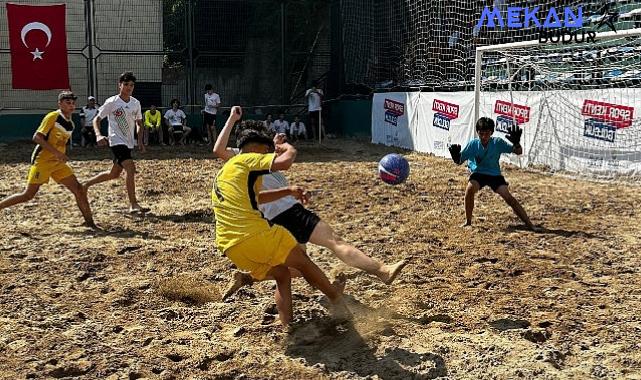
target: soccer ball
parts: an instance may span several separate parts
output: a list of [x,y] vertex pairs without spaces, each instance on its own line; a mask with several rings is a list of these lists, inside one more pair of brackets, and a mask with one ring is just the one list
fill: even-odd
[[394,185],[399,184],[405,181],[409,175],[410,169],[408,161],[401,155],[392,153],[385,156],[379,161],[378,169],[379,177],[386,183]]

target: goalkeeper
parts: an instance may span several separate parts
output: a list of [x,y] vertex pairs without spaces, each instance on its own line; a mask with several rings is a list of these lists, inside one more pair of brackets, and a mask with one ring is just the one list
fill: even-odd
[[520,144],[522,129],[516,125],[512,126],[506,136],[510,143],[498,137],[492,137],[495,125],[493,120],[487,117],[481,117],[476,124],[476,130],[479,138],[471,140],[462,151],[460,145],[451,145],[449,149],[453,161],[458,165],[468,160],[468,167],[471,173],[465,194],[465,211],[466,221],[463,226],[470,226],[472,222],[472,217],[474,206],[474,198],[476,193],[485,186],[489,186],[492,190],[500,195],[531,231],[536,229],[530,220],[526,212],[518,201],[509,193],[508,184],[500,173],[499,159],[501,154],[508,153],[522,154],[523,150]]

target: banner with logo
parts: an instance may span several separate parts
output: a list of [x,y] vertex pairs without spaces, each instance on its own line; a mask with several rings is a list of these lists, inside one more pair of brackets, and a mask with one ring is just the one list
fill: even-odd
[[52,89],[69,89],[69,82],[65,22],[65,4],[32,6],[6,3],[9,34],[9,43],[11,55],[12,81],[12,88],[41,90]]
[[407,93],[380,93],[374,94],[372,106],[372,142],[391,146],[395,146],[411,150],[418,150],[415,143],[416,133],[415,129],[417,125],[413,120],[416,112],[416,104],[419,97],[418,93],[412,92]]
[[464,145],[474,137],[474,132],[470,127],[474,111],[474,93],[470,92],[438,93],[421,93],[418,106],[416,143],[421,147],[420,151],[430,153],[442,157],[450,157],[448,148],[448,144],[459,144]]
[[[623,88],[612,89],[535,91],[523,92],[484,92],[481,96],[479,115],[492,118],[496,124],[494,136],[503,137],[515,123],[523,129],[521,144],[525,153],[519,156],[512,154],[503,155],[501,160],[523,167],[530,165],[554,171],[566,171],[572,173],[590,173],[601,176],[632,175],[641,176],[641,89]],[[372,127],[373,142],[392,145],[449,158],[447,144],[459,144],[463,146],[476,137],[473,105],[474,92],[456,92],[452,93],[413,93],[375,94],[372,113],[373,119],[379,119]],[[408,125],[403,124],[402,129],[411,134],[400,139],[387,138],[391,127],[384,122],[385,107],[383,101],[391,96],[413,105]],[[393,108],[395,103],[389,103],[387,108]]]

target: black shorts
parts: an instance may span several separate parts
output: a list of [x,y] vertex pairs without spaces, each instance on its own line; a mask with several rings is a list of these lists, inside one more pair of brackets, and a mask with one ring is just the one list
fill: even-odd
[[204,121],[205,125],[211,126],[215,126],[216,116],[215,114],[211,114],[207,112],[203,112]]
[[174,132],[182,132],[183,130],[183,126],[181,125],[171,125],[170,127],[173,131]]
[[501,175],[495,176],[477,173],[472,173],[469,179],[470,181],[475,180],[480,184],[480,189],[488,185],[492,190],[496,192],[499,187],[503,185],[508,185],[503,176]]
[[271,220],[272,223],[283,226],[286,229],[293,235],[300,244],[304,244],[308,242],[310,237],[316,226],[321,220],[315,213],[306,209],[299,203],[298,203],[280,214]]
[[125,145],[115,145],[110,147],[114,158],[113,159],[114,164],[117,164],[121,166],[124,161],[133,159],[132,158],[132,149],[130,149]]

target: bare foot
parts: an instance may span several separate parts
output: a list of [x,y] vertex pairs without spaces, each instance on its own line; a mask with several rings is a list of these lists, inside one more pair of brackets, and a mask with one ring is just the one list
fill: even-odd
[[96,225],[94,221],[85,221],[81,226],[89,228],[93,230],[100,230],[100,228]]
[[465,223],[460,226],[461,227],[463,228],[472,226],[472,225],[471,221],[466,221]]
[[226,290],[222,297],[223,301],[230,297],[237,291],[244,286],[249,285],[253,283],[253,278],[248,274],[238,271],[234,271],[233,277]]
[[392,265],[385,265],[383,271],[383,275],[378,277],[387,285],[390,285],[396,278],[407,264],[408,263],[406,260],[402,260]]
[[137,205],[132,205],[129,210],[130,213],[145,213],[150,211],[150,208],[140,206],[139,204],[135,204]]
[[338,298],[342,297],[346,284],[347,280],[347,276],[344,273],[340,272],[335,278],[335,279],[332,284],[336,289],[339,294]]
[[529,225],[527,226],[526,226],[530,231],[535,232],[542,232],[542,227],[533,225]]

